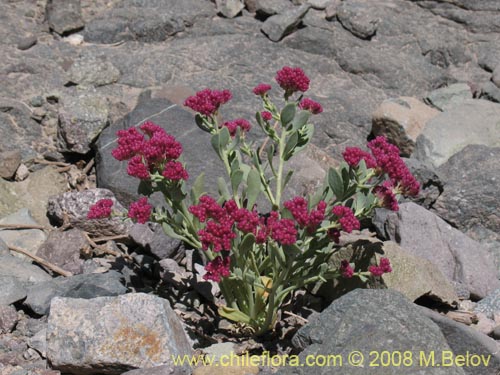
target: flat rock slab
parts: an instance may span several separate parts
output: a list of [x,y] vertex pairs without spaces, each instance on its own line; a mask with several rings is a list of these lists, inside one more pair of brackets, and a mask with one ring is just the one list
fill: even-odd
[[127,293],[126,287],[121,283],[122,275],[115,271],[99,274],[85,274],[68,277],[60,277],[44,282],[38,283],[28,288],[28,295],[23,304],[39,315],[45,315],[49,313],[51,300],[56,297],[65,297],[85,299],[90,299],[103,296],[115,296]]
[[[14,246],[22,248],[33,254],[37,253],[39,247],[43,244],[46,239],[46,235],[42,230],[36,229],[12,229],[2,228],[0,231],[0,239],[4,241],[9,246]],[[35,221],[31,215],[31,213],[28,209],[24,208],[10,215],[0,219],[0,224],[25,225],[41,225]],[[23,255],[22,254],[21,258],[28,258]]]
[[468,145],[479,144],[492,147],[500,145],[500,104],[478,99],[480,100],[466,100],[435,117],[428,122],[425,128],[417,139],[415,150],[415,154],[418,159],[432,163],[436,168],[443,164],[452,156],[463,149]]
[[[438,326],[420,312],[418,307],[397,292],[389,290],[376,290],[358,289],[343,296],[335,301],[319,315],[317,319],[301,328],[294,337],[292,341],[295,346],[303,350],[299,356],[302,363],[311,355],[339,355],[342,359],[342,365],[335,366],[335,374],[349,375],[366,374],[370,359],[370,352],[394,351],[409,352],[413,360],[410,366],[400,367],[393,366],[383,367],[370,367],[369,373],[378,375],[421,374],[463,375],[465,370],[455,367],[431,367],[421,366],[418,359],[421,353],[452,351]],[[283,367],[277,374],[332,374],[332,366]],[[364,359],[361,366],[353,366],[348,362],[349,354],[355,351],[360,352]],[[436,361],[441,362],[440,357]]]
[[302,6],[285,10],[283,13],[274,15],[268,18],[263,24],[261,28],[262,32],[273,42],[278,42],[287,35],[293,32],[297,27],[310,8],[310,4],[304,4]]
[[28,261],[26,261],[11,255],[4,255],[0,257],[0,275],[7,276],[11,276],[15,278],[19,281],[24,284],[31,284],[51,280],[52,278],[50,275],[37,266]]
[[494,260],[488,252],[482,245],[451,226],[433,213],[411,202],[401,204],[398,212],[386,211],[377,211],[374,221],[377,231],[387,238],[391,239],[414,255],[428,260],[437,266],[448,280],[463,284],[469,291],[472,298],[481,299],[500,286],[500,282],[497,278],[497,267]]
[[179,319],[170,307],[168,301],[155,296],[138,293],[133,293],[117,297],[101,297],[89,300],[65,298],[57,298],[53,300],[48,321],[47,340],[47,357],[53,367],[65,373],[84,374],[120,374],[128,370],[165,365],[170,366],[166,373],[173,369],[172,356],[179,355],[190,355],[192,350]]

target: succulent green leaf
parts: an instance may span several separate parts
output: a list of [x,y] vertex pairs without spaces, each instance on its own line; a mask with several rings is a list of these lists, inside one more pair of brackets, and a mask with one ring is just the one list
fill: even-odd
[[344,195],[344,184],[342,178],[336,169],[332,168],[330,168],[328,174],[328,180],[329,186],[331,189],[337,200],[342,200]]
[[308,111],[301,111],[294,115],[295,116],[292,122],[292,128],[293,130],[297,130],[301,128],[306,124],[310,117],[310,112]]
[[235,170],[231,175],[231,183],[232,191],[235,192],[237,191],[242,181],[244,175],[243,171],[239,170]]
[[225,201],[227,201],[231,199],[231,196],[228,189],[226,181],[221,177],[220,177],[217,179],[218,191],[220,195],[224,200]]
[[283,154],[283,160],[286,161],[290,159],[293,155],[299,139],[299,136],[297,131],[296,131],[291,134],[291,136],[287,139]]
[[218,312],[221,316],[232,321],[239,322],[247,324],[250,324],[251,320],[251,319],[248,315],[244,313],[239,310],[225,306],[221,306],[220,308],[219,306]]
[[146,180],[141,180],[138,187],[138,193],[141,195],[147,196],[149,197],[154,191],[153,187],[150,181]]
[[296,112],[296,104],[294,103],[288,103],[283,109],[280,116],[281,122],[283,127],[287,127],[293,120]]
[[211,130],[208,124],[206,123],[204,118],[200,114],[196,114],[195,117],[195,121],[197,126],[204,131],[209,132]]
[[251,169],[248,174],[247,181],[247,208],[251,209],[255,202],[262,189],[261,182],[261,177],[259,172],[255,169]]
[[201,173],[196,179],[191,189],[191,201],[193,204],[197,204],[199,200],[199,199],[204,193],[204,173]]

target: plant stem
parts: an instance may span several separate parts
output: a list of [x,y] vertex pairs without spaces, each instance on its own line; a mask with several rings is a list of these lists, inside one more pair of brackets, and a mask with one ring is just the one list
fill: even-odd
[[283,129],[282,132],[279,143],[278,148],[279,146],[279,162],[277,175],[276,198],[275,204],[279,210],[281,205],[282,185],[282,181],[284,162],[284,153],[286,137],[287,133],[285,129]]

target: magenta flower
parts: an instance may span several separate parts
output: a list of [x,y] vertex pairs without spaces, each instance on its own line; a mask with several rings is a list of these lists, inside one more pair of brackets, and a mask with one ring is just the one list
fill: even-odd
[[320,103],[308,98],[305,98],[300,101],[299,106],[300,109],[309,111],[313,114],[319,114],[323,112],[323,109]]
[[165,178],[175,181],[184,180],[188,180],[189,176],[182,163],[181,163],[177,161],[168,161],[165,166],[165,168],[162,174]]
[[152,206],[148,202],[147,198],[143,197],[136,202],[131,203],[129,209],[128,213],[128,217],[137,220],[137,222],[143,224],[149,221],[152,211]]
[[309,212],[308,207],[307,201],[302,197],[296,197],[291,200],[284,202],[284,207],[288,209],[300,227],[307,227],[310,233],[314,231],[324,219],[325,214],[326,204],[324,201],[320,201],[316,209]]
[[247,120],[243,119],[236,119],[232,121],[225,122],[223,126],[227,127],[229,131],[231,137],[235,137],[238,126],[241,130],[241,132],[247,132],[251,129],[251,125]]
[[89,219],[94,219],[109,218],[111,215],[112,211],[113,201],[110,199],[101,199],[91,206],[87,215],[88,220]]
[[264,120],[268,122],[272,120],[273,117],[271,112],[267,111],[263,111],[262,110],[261,115],[263,119]]
[[276,73],[276,81],[285,92],[285,96],[288,97],[295,92],[299,91],[304,92],[308,90],[310,81],[301,68],[294,68],[286,66]]
[[271,90],[271,85],[262,83],[260,83],[253,89],[253,93],[256,95],[261,96],[263,96],[268,93],[267,92]]
[[371,154],[356,147],[347,147],[343,153],[344,159],[349,166],[353,167],[357,167],[360,161],[363,160],[365,161],[367,168],[377,168],[377,163]]
[[184,103],[184,105],[201,114],[207,116],[211,116],[215,114],[218,110],[221,105],[227,103],[232,97],[232,93],[228,90],[219,91],[215,90],[205,89],[198,92],[193,96],[188,97]]
[[381,206],[389,209],[393,211],[398,211],[399,207],[397,198],[393,191],[394,187],[391,181],[385,181],[382,185],[376,186],[373,191],[379,200]]
[[350,265],[348,261],[349,260],[342,260],[340,264],[340,270],[342,277],[347,278],[352,278],[354,274],[354,270],[353,269]]
[[222,277],[226,277],[230,276],[230,257],[222,258],[220,255],[213,260],[207,263],[205,267],[206,273],[203,278],[206,280],[211,280],[216,282],[220,282]]
[[338,220],[342,228],[345,232],[350,233],[354,230],[360,230],[360,224],[359,220],[355,217],[354,212],[349,207],[343,206],[335,206],[332,210],[333,214],[338,217]]
[[370,266],[368,269],[370,273],[374,276],[382,276],[383,274],[392,272],[392,268],[390,262],[388,258],[381,258],[379,264],[379,266]]

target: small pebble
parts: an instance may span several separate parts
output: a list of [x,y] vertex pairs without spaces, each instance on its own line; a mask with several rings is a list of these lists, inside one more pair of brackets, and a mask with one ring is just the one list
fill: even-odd
[[20,164],[16,172],[15,179],[17,181],[24,181],[29,175],[29,171],[28,167],[24,164]]
[[32,98],[31,97],[30,104],[33,107],[40,107],[42,106],[44,102],[44,98],[41,96],[36,96]]
[[37,43],[37,37],[35,36],[29,36],[23,38],[18,42],[17,47],[20,50],[27,50],[32,47]]
[[84,40],[84,39],[83,35],[79,34],[73,34],[69,36],[64,38],[63,39],[63,40],[74,46],[78,46],[82,44]]

